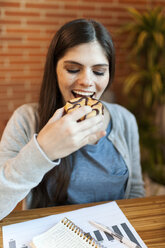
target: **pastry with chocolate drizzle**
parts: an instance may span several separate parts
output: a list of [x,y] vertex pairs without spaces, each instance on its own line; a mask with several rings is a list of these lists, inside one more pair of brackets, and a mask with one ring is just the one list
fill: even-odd
[[92,109],[92,111],[86,115],[85,115],[79,120],[82,120],[87,119],[100,114],[104,115],[104,109],[103,104],[99,101],[93,98],[89,97],[81,96],[83,97],[74,98],[68,101],[64,107],[65,111],[65,113],[69,113],[83,106],[87,105],[91,107]]

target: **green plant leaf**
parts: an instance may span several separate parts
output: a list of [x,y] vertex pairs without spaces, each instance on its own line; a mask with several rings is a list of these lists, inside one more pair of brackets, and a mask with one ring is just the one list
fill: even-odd
[[137,48],[138,50],[144,46],[144,43],[147,37],[148,37],[148,33],[146,31],[142,31],[139,35],[138,37],[137,44]]
[[141,20],[141,16],[142,17],[140,13],[137,9],[130,7],[129,9],[128,7],[128,12],[136,19],[137,19]]
[[154,72],[152,84],[152,89],[153,93],[155,96],[159,95],[159,94],[161,91],[163,87],[163,82],[162,81],[161,74],[158,72],[156,72],[155,74]]
[[163,48],[164,44],[165,46],[164,41],[164,37],[162,33],[158,32],[153,32],[153,36],[157,45],[161,48]]
[[133,73],[128,76],[125,81],[124,89],[124,93],[127,93],[125,94],[129,93],[134,86],[139,80],[140,79],[140,75],[138,71],[137,73]]
[[147,108],[148,107],[151,105],[152,99],[152,95],[151,91],[145,90],[144,96],[144,100],[143,98],[145,105],[146,103]]

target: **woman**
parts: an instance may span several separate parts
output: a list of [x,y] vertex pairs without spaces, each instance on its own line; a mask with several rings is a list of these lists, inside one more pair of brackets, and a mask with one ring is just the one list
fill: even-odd
[[91,108],[87,106],[79,108],[71,113],[64,115],[64,106],[67,100],[80,96],[88,96],[99,99],[107,87],[113,82],[115,67],[115,54],[111,36],[101,24],[92,20],[78,19],[70,22],[61,27],[52,40],[48,52],[40,94],[39,103],[25,104],[16,110],[6,126],[0,145],[0,215],[1,219],[11,212],[18,202],[25,198],[25,208],[32,208],[52,206],[66,204],[93,202],[145,196],[144,191],[140,163],[138,132],[136,121],[133,115],[126,109],[116,104],[109,104],[103,101],[105,112],[104,116],[99,115],[83,121],[77,122],[83,115],[90,112]]

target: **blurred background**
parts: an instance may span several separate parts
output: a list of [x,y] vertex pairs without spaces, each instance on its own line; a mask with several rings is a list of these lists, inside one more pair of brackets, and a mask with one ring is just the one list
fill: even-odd
[[121,104],[133,112],[136,116],[139,127],[142,159],[142,165],[147,195],[161,194],[165,194],[165,142],[165,62],[165,0],[66,0],[0,0],[0,138],[8,120],[15,109],[22,104],[37,101],[44,68],[45,58],[50,41],[58,28],[66,22],[76,18],[91,18],[101,22],[110,32],[114,40],[116,51],[116,74],[114,82],[110,89],[106,91],[103,97],[104,100]]

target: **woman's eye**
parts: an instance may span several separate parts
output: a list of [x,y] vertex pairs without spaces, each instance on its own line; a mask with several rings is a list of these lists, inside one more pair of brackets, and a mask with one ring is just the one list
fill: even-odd
[[99,76],[103,76],[104,74],[104,72],[97,71],[93,71],[94,74]]
[[69,69],[66,70],[70,73],[76,73],[80,71],[77,69],[73,70]]

